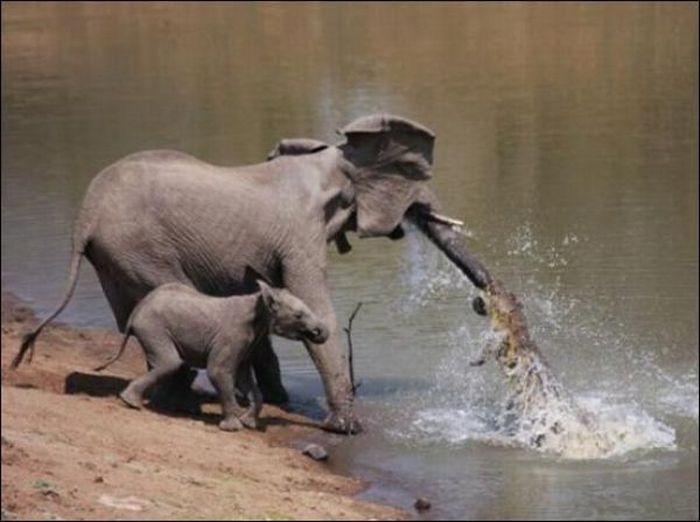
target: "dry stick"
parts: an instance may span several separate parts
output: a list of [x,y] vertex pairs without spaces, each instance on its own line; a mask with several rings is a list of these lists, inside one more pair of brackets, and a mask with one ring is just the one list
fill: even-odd
[[354,378],[353,357],[353,349],[351,335],[352,323],[361,306],[362,306],[362,302],[358,302],[356,307],[350,316],[348,322],[348,326],[343,328],[346,333],[348,341],[348,349],[349,353],[348,355],[350,376],[351,382],[351,386],[353,397],[356,396],[356,391],[358,387],[362,384],[360,382],[356,387]]

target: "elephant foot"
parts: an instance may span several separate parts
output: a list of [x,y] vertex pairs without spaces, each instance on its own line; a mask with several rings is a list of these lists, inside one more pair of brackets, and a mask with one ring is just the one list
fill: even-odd
[[243,429],[243,425],[241,421],[236,417],[231,417],[222,419],[218,425],[221,430],[226,431],[232,432],[237,431]]
[[324,430],[335,433],[349,435],[362,433],[363,429],[361,424],[350,412],[343,414],[335,412],[330,412],[320,427]]
[[124,404],[129,407],[138,410],[142,409],[142,398],[133,392],[126,389],[119,394],[119,397]]
[[247,415],[245,415],[239,419],[243,426],[249,429],[255,430],[258,428],[258,424],[257,420],[254,416],[246,414]]

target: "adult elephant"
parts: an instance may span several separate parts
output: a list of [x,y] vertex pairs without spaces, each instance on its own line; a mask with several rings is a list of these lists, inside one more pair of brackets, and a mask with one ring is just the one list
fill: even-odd
[[[261,275],[276,285],[285,287],[303,300],[330,325],[331,335],[323,345],[306,341],[306,347],[321,376],[330,412],[324,422],[324,429],[346,433],[361,429],[352,412],[353,397],[348,369],[326,279],[326,243],[334,241],[342,253],[351,248],[344,233],[355,230],[359,237],[386,236],[396,239],[402,237],[401,221],[409,217],[480,287],[485,287],[489,276],[469,254],[450,224],[440,217],[437,199],[425,184],[431,177],[434,133],[417,123],[394,115],[373,115],[359,118],[340,131],[346,141],[334,146],[314,140],[282,140],[265,163],[233,168],[210,165],[187,154],[171,151],[147,151],[131,155],[104,169],[92,180],[75,223],[68,289],[60,306],[24,339],[13,365],[18,365],[41,331],[67,304],[76,285],[81,259],[85,256],[94,267],[121,332],[134,306],[154,287],[177,280],[210,295],[230,295],[254,290],[254,276]],[[254,364],[259,384],[268,401],[287,399],[280,378],[278,361],[268,340],[259,350]]]

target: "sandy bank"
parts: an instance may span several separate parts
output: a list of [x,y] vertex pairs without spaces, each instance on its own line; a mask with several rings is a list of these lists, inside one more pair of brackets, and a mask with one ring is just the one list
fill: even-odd
[[265,432],[224,433],[217,429],[218,406],[208,406],[201,417],[174,416],[147,410],[135,411],[123,407],[114,394],[145,367],[140,349],[131,345],[121,360],[100,375],[90,370],[115,349],[120,337],[116,332],[77,329],[62,325],[48,327],[39,338],[34,362],[15,371],[7,369],[22,336],[36,321],[32,312],[9,294],[2,295],[2,513],[21,518],[186,519],[404,519],[407,515],[392,508],[359,501],[352,497],[364,487],[360,481],[330,473],[324,464],[312,461],[284,445],[287,441],[311,434],[317,429],[309,419],[267,405],[261,414]]

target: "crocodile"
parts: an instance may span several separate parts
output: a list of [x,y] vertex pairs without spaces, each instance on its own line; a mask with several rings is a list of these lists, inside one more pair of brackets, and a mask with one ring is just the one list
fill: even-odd
[[509,292],[501,281],[493,278],[472,303],[473,308],[478,314],[489,317],[491,339],[478,358],[469,364],[473,366],[481,366],[492,357],[506,379],[509,394],[499,421],[501,430],[508,435],[518,438],[527,445],[536,449],[580,458],[599,457],[610,453],[613,445],[602,433],[594,418],[579,408],[571,396],[567,393],[530,334],[522,303],[513,293]]

